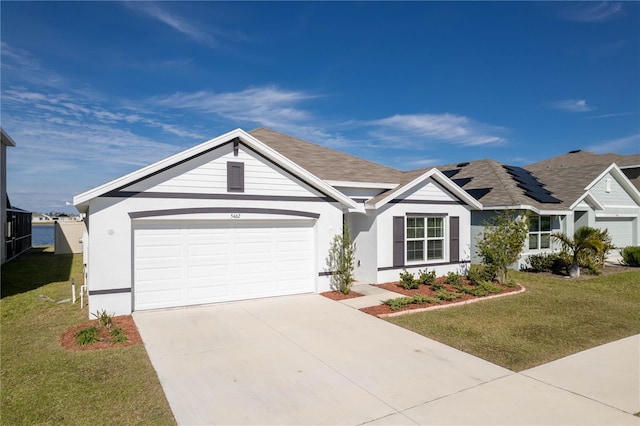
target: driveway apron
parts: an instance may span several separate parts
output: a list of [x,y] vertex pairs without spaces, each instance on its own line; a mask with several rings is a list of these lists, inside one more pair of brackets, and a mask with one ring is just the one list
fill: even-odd
[[[186,425],[205,424],[420,424],[448,423],[446,419],[478,424],[502,418],[493,409],[512,410],[513,414],[503,418],[520,423],[539,424],[535,415],[547,402],[571,400],[576,411],[557,418],[566,423],[594,423],[590,420],[609,419],[618,423],[633,424],[634,417],[593,401],[521,375],[317,295],[302,295],[160,311],[136,312],[134,317],[150,357],[178,423]],[[528,408],[524,397],[519,400],[521,410],[515,410],[512,401],[522,390],[535,394]],[[491,406],[491,410],[474,420],[474,413],[481,414]],[[543,398],[551,389],[553,398]],[[491,394],[498,395],[498,406]]]

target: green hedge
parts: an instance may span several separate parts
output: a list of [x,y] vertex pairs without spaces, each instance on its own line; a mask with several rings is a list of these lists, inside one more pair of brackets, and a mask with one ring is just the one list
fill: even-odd
[[640,267],[640,246],[629,246],[621,250],[622,259],[622,263],[627,266]]

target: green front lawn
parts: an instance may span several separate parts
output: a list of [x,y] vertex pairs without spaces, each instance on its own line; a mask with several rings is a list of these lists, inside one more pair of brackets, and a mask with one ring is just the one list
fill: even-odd
[[636,270],[579,281],[520,272],[512,272],[512,277],[527,288],[526,292],[519,295],[453,308],[407,315],[388,319],[393,323],[515,371],[520,371],[587,349],[609,342],[640,333],[640,270]]
[[66,329],[87,320],[87,312],[79,309],[79,300],[74,306],[70,302],[56,303],[71,296],[70,281],[73,277],[78,287],[82,282],[81,255],[55,255],[49,250],[35,248],[16,259],[2,266],[0,356],[0,419],[3,424],[176,424],[157,377],[143,346],[139,345],[95,351],[69,351],[62,348],[59,339]]

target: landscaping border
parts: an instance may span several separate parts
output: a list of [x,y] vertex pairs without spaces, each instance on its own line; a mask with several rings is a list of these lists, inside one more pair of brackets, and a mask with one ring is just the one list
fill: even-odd
[[397,312],[382,314],[377,315],[377,317],[382,318],[394,317],[409,314],[441,309],[457,306],[460,306],[486,300],[493,299],[515,295],[520,294],[526,291],[525,287],[519,284],[517,285],[521,288],[519,290],[481,297],[479,298],[475,298],[459,302],[450,303],[441,305],[437,305],[421,308],[405,310]]

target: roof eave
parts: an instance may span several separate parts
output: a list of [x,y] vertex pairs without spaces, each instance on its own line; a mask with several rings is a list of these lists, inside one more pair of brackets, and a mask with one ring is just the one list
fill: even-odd
[[427,179],[432,178],[447,189],[450,192],[465,203],[471,207],[478,210],[482,210],[482,204],[457,185],[436,168],[432,168],[426,172],[404,185],[400,185],[396,189],[391,191],[387,196],[373,204],[368,203],[367,208],[379,209],[395,198],[397,194],[411,189],[418,185]]
[[9,146],[16,146],[15,142],[8,133],[6,133],[4,129],[0,127],[0,139],[2,144]]
[[352,200],[333,187],[269,147],[240,128],[234,130],[159,161],[73,197],[73,204],[80,212],[86,212],[90,201],[112,190],[120,188],[181,161],[188,159],[206,150],[214,149],[228,142],[233,139],[238,138],[259,153],[282,167],[294,175],[299,177],[322,192],[349,208],[356,208],[357,204]]

